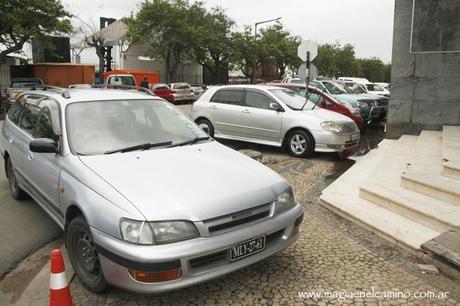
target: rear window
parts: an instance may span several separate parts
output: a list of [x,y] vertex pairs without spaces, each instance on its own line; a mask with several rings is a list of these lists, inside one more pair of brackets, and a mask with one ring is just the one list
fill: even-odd
[[176,89],[191,89],[191,88],[190,84],[186,83],[176,83],[178,84],[173,84],[173,88]]
[[243,91],[244,90],[218,90],[211,99],[211,102],[229,104],[238,105],[242,105]]
[[169,89],[169,86],[166,84],[154,84],[152,87],[153,90],[165,90]]
[[113,85],[123,85],[132,86],[136,86],[134,79],[130,76],[110,76],[108,80],[108,84]]

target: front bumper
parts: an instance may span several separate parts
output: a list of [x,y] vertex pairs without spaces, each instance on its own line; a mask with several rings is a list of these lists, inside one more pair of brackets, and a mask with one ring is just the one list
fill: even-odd
[[360,132],[358,129],[357,131],[348,133],[339,133],[341,134],[331,132],[323,131],[315,134],[315,143],[316,141],[315,150],[317,152],[341,152],[351,150],[359,146],[360,140]]
[[[303,217],[303,211],[300,205],[277,216],[244,228],[211,237],[201,238],[166,245],[148,246],[133,245],[114,238],[91,227],[91,231],[98,250],[103,273],[107,281],[114,286],[140,293],[158,293],[183,288],[213,279],[255,263],[268,257],[286,248],[298,239],[298,233],[294,231],[296,224],[299,225]],[[234,262],[229,262],[228,254],[231,247],[243,241],[257,237],[262,235],[266,235],[266,243],[265,250]],[[144,283],[136,281],[128,272],[128,268],[140,271],[163,271],[181,267],[181,278],[176,280],[158,283]]]

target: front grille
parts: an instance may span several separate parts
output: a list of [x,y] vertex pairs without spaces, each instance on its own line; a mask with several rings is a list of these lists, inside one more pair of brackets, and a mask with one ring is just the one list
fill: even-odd
[[225,215],[203,221],[203,224],[208,231],[209,235],[213,235],[223,233],[231,230],[235,228],[242,227],[264,219],[269,217],[272,209],[273,203],[268,203],[248,209],[240,211],[238,211]]
[[210,234],[240,225],[258,220],[267,217],[270,213],[270,211],[265,211],[248,217],[236,220],[221,224],[214,226],[209,227],[209,230],[208,228]]

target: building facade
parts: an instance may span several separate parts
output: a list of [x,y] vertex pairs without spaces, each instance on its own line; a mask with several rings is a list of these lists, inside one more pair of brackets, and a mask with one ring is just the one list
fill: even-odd
[[387,124],[387,138],[397,138],[403,134],[418,134],[423,129],[441,130],[442,125],[460,125],[460,0],[395,0],[395,11],[392,62],[391,92]]

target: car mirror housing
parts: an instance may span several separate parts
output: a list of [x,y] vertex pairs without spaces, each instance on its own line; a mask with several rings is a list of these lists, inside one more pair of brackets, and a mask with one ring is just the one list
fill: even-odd
[[281,106],[279,104],[272,102],[271,104],[270,102],[269,108],[272,110],[274,110],[278,112],[282,112],[283,110]]
[[30,151],[37,153],[56,153],[58,148],[58,145],[56,141],[52,139],[46,138],[39,138],[31,141],[29,147],[30,147]]

